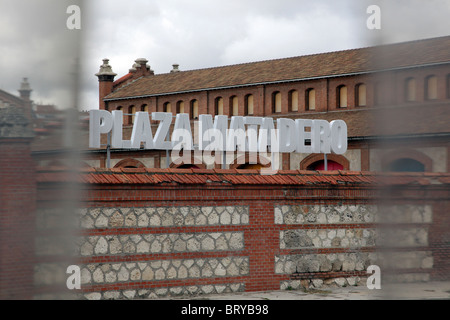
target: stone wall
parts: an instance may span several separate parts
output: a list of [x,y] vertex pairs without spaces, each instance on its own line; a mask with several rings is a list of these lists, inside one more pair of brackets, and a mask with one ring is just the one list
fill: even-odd
[[[91,263],[78,264],[81,270],[81,285],[98,288],[93,292],[88,292],[82,296],[89,299],[134,298],[155,298],[168,295],[205,294],[244,291],[245,285],[241,282],[229,282],[226,278],[237,278],[249,275],[249,256],[241,256],[244,248],[244,232],[229,231],[223,232],[174,232],[166,228],[176,228],[180,231],[185,227],[220,227],[249,225],[249,206],[231,206],[221,207],[183,206],[178,207],[118,208],[85,208],[77,210],[78,229],[90,235],[70,238],[75,244],[73,256],[83,258]],[[58,263],[42,263],[35,269],[35,286],[49,286],[64,282],[65,276],[64,272],[66,265]],[[142,283],[149,284],[167,281],[188,280],[194,283],[199,279],[225,279],[217,284],[194,285],[154,289],[135,290],[115,289],[117,285]],[[64,252],[67,245],[64,240],[42,235],[36,240],[36,251],[42,257]],[[53,226],[59,214],[58,210],[46,209],[38,211],[38,222],[43,230]],[[218,253],[219,256],[202,257],[202,253]],[[166,259],[169,254],[177,254],[182,258]],[[93,263],[97,257],[102,257],[101,262]],[[39,298],[47,298],[49,295],[41,294]],[[131,257],[125,261],[119,261],[125,257]]]
[[[448,248],[445,244],[448,237],[448,228],[443,227],[447,221],[444,185],[432,184],[421,188],[423,199],[416,200],[417,190],[408,186],[395,191],[395,202],[380,206],[376,188],[370,185],[350,184],[327,187],[314,185],[302,186],[252,184],[251,186],[208,183],[204,185],[97,185],[85,189],[83,205],[73,215],[73,221],[65,221],[76,226],[74,236],[58,240],[50,230],[59,224],[60,212],[48,206],[50,202],[42,202],[36,216],[40,231],[36,243],[36,250],[40,261],[35,269],[36,298],[52,298],[50,287],[67,280],[67,259],[62,262],[55,258],[55,254],[71,254],[73,263],[80,267],[82,290],[71,292],[81,299],[147,299],[232,292],[366,285],[367,268],[372,265],[381,266],[383,281],[422,281],[448,279]],[[56,185],[48,184],[42,190],[49,198],[50,188],[58,198]],[[71,243],[73,251],[67,250]]]
[[[326,273],[346,273],[346,277],[335,277],[334,284],[342,285],[353,285],[363,283],[365,270],[371,265],[378,265],[385,271],[393,272],[401,270],[401,281],[430,280],[430,271],[433,267],[433,259],[431,251],[422,250],[428,246],[428,231],[429,225],[432,221],[432,207],[404,205],[393,206],[355,205],[311,205],[277,206],[274,211],[275,223],[284,227],[280,234],[280,249],[298,251],[294,254],[280,255],[275,257],[275,274],[295,275],[302,279],[309,279],[312,273],[321,281],[303,282],[305,286],[321,287],[324,283],[320,278],[327,278]],[[301,285],[301,281],[289,281],[281,283],[283,288],[297,288]],[[321,253],[310,253],[307,249],[323,251]],[[387,253],[377,251],[390,249],[395,251]],[[396,253],[395,248],[403,250]]]

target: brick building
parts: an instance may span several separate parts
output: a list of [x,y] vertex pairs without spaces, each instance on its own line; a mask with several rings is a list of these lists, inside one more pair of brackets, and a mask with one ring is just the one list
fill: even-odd
[[[450,36],[424,40],[289,58],[186,71],[181,71],[176,64],[168,74],[155,74],[145,59],[137,59],[128,73],[117,80],[107,58],[96,75],[99,79],[100,109],[113,110],[122,110],[124,114],[124,138],[130,138],[134,112],[144,111],[156,112],[188,113],[193,121],[201,114],[282,118],[323,119],[330,121],[338,119],[346,121],[349,132],[349,149],[343,156],[329,155],[329,168],[359,171],[400,171],[445,172],[449,171],[448,121],[450,94]],[[166,159],[166,152],[146,151],[115,150],[111,155],[110,167],[159,168],[178,167]],[[281,159],[282,169],[323,170],[323,154],[284,154]],[[103,149],[86,152],[86,164],[95,167],[106,167],[107,152]],[[254,168],[259,166],[235,161],[228,164],[227,168]],[[196,164],[202,169],[208,166]]]

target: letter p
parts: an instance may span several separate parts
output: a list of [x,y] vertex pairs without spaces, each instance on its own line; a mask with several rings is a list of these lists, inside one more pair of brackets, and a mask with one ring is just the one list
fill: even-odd
[[89,148],[100,148],[100,142],[101,134],[109,133],[113,126],[113,119],[111,113],[105,110],[89,110],[90,117],[90,121],[89,144]]

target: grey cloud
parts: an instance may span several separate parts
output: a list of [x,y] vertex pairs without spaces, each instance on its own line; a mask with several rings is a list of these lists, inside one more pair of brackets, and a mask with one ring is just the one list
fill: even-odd
[[32,1],[22,0],[0,0],[0,17],[2,28],[0,28],[0,42],[2,47],[0,65],[2,72],[0,76],[0,85],[3,90],[16,94],[22,78],[28,77],[33,89],[32,99],[36,102],[54,103],[62,107],[69,107],[74,96],[73,90],[75,68],[81,39],[79,33],[67,29],[66,22],[69,16],[66,12],[68,6],[72,4],[80,4],[81,0],[61,0],[57,1],[47,0]]
[[[289,0],[235,0],[223,1],[201,0],[132,0],[128,1],[108,0],[83,1],[79,0],[1,0],[0,22],[1,60],[0,88],[16,93],[22,77],[29,77],[34,90],[33,96],[36,101],[52,102],[65,107],[70,99],[76,60],[82,49],[81,69],[79,67],[81,108],[97,108],[97,80],[94,75],[104,57],[110,58],[114,70],[120,76],[126,74],[136,58],[145,57],[156,73],[169,72],[173,63],[179,63],[182,70],[193,69],[334,50],[338,50],[370,45],[380,38],[386,41],[401,41],[443,35],[450,29],[448,0],[401,0],[397,1],[369,0],[342,0],[338,1],[322,0],[309,1]],[[78,3],[82,8],[82,31],[77,33],[65,29],[67,5]],[[367,15],[365,11],[369,4],[381,4],[383,28],[380,32],[369,31],[365,26]]]
[[[449,0],[398,0],[394,1],[384,0],[375,0],[371,3],[381,6],[381,14],[382,28],[377,35],[379,42],[386,43],[399,42],[449,35],[450,31],[450,4]],[[364,36],[368,38],[372,37],[376,33],[366,30]]]

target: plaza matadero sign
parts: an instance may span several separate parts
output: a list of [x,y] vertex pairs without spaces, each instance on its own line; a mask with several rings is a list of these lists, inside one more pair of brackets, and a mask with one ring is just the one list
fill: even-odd
[[[195,150],[204,151],[265,153],[269,152],[286,153],[301,153],[344,154],[347,150],[347,124],[342,120],[329,121],[323,120],[295,119],[280,118],[276,120],[276,129],[273,118],[267,117],[251,117],[233,116],[230,121],[226,115],[217,115],[213,119],[212,115],[200,115],[198,122],[198,145],[195,146],[188,114],[177,114],[171,136],[170,131],[173,120],[173,113],[153,112],[150,117],[149,112],[137,112],[134,119],[134,123],[130,140],[123,140],[122,130],[123,126],[123,111],[90,110],[89,148],[100,148],[101,134],[111,134],[110,148],[115,149],[177,150]],[[154,136],[151,129],[151,120],[160,122]]]

